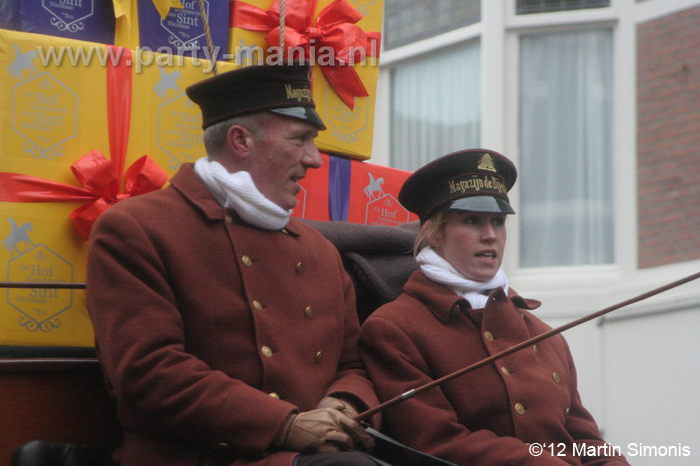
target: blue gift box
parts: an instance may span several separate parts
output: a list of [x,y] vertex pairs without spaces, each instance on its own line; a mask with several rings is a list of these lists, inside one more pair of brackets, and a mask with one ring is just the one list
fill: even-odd
[[0,29],[18,30],[19,21],[18,0],[0,0]]
[[[149,48],[156,52],[207,58],[205,32],[198,0],[181,0],[183,8],[171,8],[167,16],[162,18],[151,0],[138,0],[140,46]],[[214,46],[218,48],[217,59],[222,60],[222,54],[228,53],[228,29],[230,6],[230,0],[204,0],[205,8]]]
[[107,0],[5,0],[8,17],[15,18],[15,27],[7,28],[26,32],[57,36],[80,40],[110,44],[114,43],[115,26],[116,22],[112,2]]

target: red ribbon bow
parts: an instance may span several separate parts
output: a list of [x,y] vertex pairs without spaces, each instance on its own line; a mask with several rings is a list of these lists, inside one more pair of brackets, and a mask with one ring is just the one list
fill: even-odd
[[12,173],[0,173],[0,201],[11,202],[44,202],[69,201],[90,202],[75,209],[70,216],[77,231],[84,240],[88,239],[92,226],[99,216],[115,203],[123,199],[159,189],[168,181],[168,175],[148,155],[144,155],[132,164],[126,172],[124,192],[120,193],[128,139],[131,108],[132,74],[130,67],[125,64],[131,62],[131,51],[123,48],[121,56],[118,52],[112,56],[123,57],[116,66],[108,60],[107,76],[109,137],[112,162],[97,150],[90,151],[71,166],[72,172],[83,187],[73,186],[27,175]]
[[[301,47],[307,60],[319,56],[318,64],[332,87],[350,109],[354,109],[354,97],[361,97],[370,95],[352,65],[361,62],[365,57],[378,57],[380,32],[366,32],[356,25],[363,15],[345,0],[335,0],[320,12],[315,20],[316,0],[287,0],[285,10],[285,26],[284,41],[288,56],[296,56],[288,51],[292,48]],[[267,10],[236,0],[233,4],[231,26],[254,31],[267,32],[265,39],[269,47],[279,46],[280,32],[280,9],[278,0]],[[323,53],[329,46],[333,54],[330,58]]]

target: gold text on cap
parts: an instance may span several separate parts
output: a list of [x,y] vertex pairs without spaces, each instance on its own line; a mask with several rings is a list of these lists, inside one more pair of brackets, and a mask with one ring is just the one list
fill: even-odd
[[287,99],[293,100],[297,100],[299,103],[303,100],[310,102],[312,99],[312,94],[310,89],[304,88],[294,88],[289,84],[285,84],[285,88]]
[[508,190],[503,179],[496,176],[483,174],[481,175],[475,175],[473,174],[461,179],[451,179],[447,181],[450,194],[459,193],[463,194],[468,193],[479,192],[483,189],[494,191],[502,194],[506,194]]

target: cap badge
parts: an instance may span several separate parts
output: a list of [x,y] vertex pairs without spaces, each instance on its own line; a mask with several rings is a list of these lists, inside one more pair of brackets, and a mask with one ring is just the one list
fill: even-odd
[[489,154],[485,153],[486,154],[483,154],[481,159],[477,168],[480,170],[484,170],[493,172],[497,172],[494,165],[493,157]]

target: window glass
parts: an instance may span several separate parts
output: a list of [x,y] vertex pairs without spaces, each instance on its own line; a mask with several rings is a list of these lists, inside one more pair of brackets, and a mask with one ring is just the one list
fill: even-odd
[[516,10],[517,14],[528,14],[552,12],[597,8],[610,7],[610,0],[517,0]]
[[385,49],[390,49],[450,31],[480,21],[481,11],[481,0],[385,0],[385,16],[383,40]]
[[440,156],[457,150],[479,146],[480,122],[480,55],[478,42],[472,42],[432,54],[427,54],[391,69],[391,167],[413,171]]
[[520,42],[519,137],[520,249],[520,266],[525,267],[600,264],[612,263],[614,259],[613,205],[612,36],[610,29],[521,36]]

